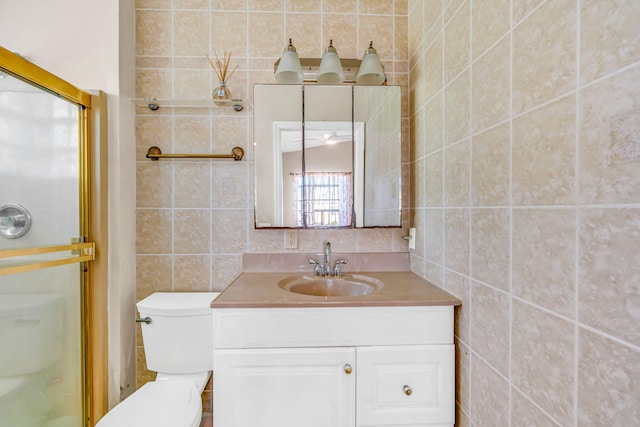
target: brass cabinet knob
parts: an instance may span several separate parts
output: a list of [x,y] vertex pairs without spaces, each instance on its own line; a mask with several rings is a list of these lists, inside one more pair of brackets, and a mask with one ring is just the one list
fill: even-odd
[[353,372],[352,367],[350,364],[345,364],[344,367],[344,372],[347,374],[351,374]]
[[408,385],[404,385],[403,390],[404,393],[408,396],[412,394],[412,388]]

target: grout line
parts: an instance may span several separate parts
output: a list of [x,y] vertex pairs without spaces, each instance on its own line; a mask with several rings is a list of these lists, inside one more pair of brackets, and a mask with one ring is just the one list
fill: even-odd
[[[573,423],[574,427],[578,427],[578,415],[579,401],[578,397],[579,389],[578,377],[579,367],[579,326],[580,322],[579,315],[579,288],[580,266],[580,234],[581,212],[577,205],[575,208],[575,232],[574,287],[574,335],[573,398]],[[575,115],[574,178],[575,181],[574,203],[579,205],[580,201],[580,126],[581,115],[580,111],[581,99],[580,92],[581,68],[580,41],[581,27],[580,0],[576,0],[576,93],[575,98],[576,102]]]

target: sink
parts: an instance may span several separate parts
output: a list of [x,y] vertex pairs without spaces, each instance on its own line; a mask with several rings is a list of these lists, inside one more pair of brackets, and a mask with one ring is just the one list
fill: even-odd
[[291,276],[281,280],[277,285],[282,289],[294,293],[313,296],[334,297],[341,297],[360,296],[370,294],[383,287],[383,283],[379,280],[374,278],[362,275],[347,275],[337,278],[326,278],[301,275]]

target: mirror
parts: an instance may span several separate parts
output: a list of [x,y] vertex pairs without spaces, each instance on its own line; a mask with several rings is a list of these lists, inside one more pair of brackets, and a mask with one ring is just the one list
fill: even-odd
[[401,147],[400,88],[396,86],[306,85],[285,85],[255,84],[254,90],[255,208],[255,228],[391,227],[399,227],[401,223]]

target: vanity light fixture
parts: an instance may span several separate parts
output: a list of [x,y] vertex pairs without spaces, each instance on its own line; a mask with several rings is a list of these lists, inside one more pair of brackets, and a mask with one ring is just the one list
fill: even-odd
[[303,82],[303,76],[300,61],[295,48],[292,44],[292,39],[289,39],[289,44],[285,49],[275,72],[275,78],[279,83],[292,84],[298,84]]
[[366,50],[356,77],[356,83],[364,85],[380,85],[386,80],[385,73],[376,50],[373,46],[373,41],[371,41],[368,49]]
[[335,48],[332,44],[332,40],[330,40],[330,44],[322,58],[319,68],[317,78],[317,82],[323,84],[339,84],[345,81],[345,76],[340,59]]
[[356,59],[340,59],[331,39],[331,41],[322,59],[318,58],[299,58],[289,38],[289,43],[281,58],[276,61],[274,65],[275,78],[279,83],[294,84],[305,82],[314,82],[325,84],[355,83],[359,85],[382,85],[386,80],[386,74],[371,40],[362,60]]

